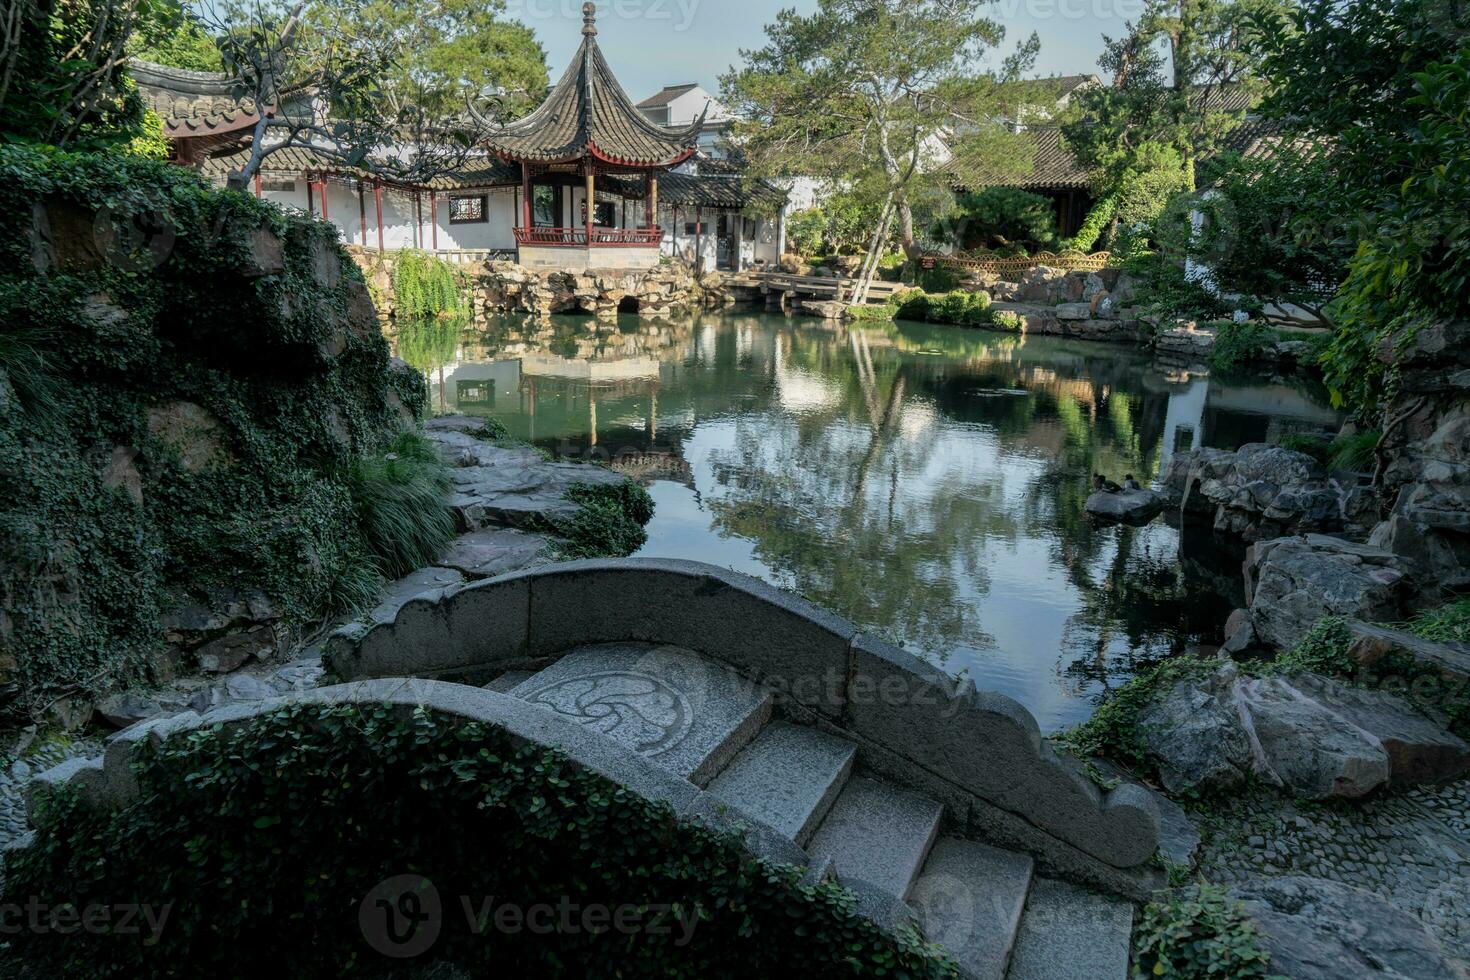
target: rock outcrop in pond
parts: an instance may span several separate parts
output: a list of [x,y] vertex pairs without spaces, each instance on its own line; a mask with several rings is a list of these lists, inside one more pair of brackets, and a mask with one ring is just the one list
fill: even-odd
[[1355,475],[1329,474],[1320,462],[1306,454],[1268,444],[1247,444],[1235,452],[1203,448],[1172,455],[1159,480],[1172,505],[1181,508],[1185,513],[1213,517],[1214,529],[1253,541],[1306,532],[1324,532],[1355,528],[1365,534],[1376,518],[1371,491],[1359,486]]
[[1248,550],[1245,565],[1246,597],[1256,638],[1267,646],[1283,651],[1292,649],[1320,619],[1330,615],[1376,622],[1394,622],[1404,617],[1411,586],[1405,563],[1391,552],[1325,535],[1314,534],[1259,542]]
[[1145,524],[1162,512],[1168,502],[1163,495],[1148,489],[1114,491],[1096,491],[1087,498],[1085,505],[1086,512],[1103,520],[1138,525]]

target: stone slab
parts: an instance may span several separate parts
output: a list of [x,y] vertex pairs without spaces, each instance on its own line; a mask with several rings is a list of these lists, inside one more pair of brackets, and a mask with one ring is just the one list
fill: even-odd
[[709,786],[710,794],[741,808],[798,843],[805,844],[836,798],[851,772],[856,749],[852,743],[807,727],[780,722],[769,725]]
[[773,703],[769,692],[712,661],[686,649],[642,643],[615,643],[580,648],[513,688],[512,695],[606,735],[648,760],[698,785],[705,785],[768,721]]
[[851,778],[811,840],[807,850],[818,861],[831,857],[840,879],[859,878],[896,897],[905,898],[937,835],[942,808],[937,802],[864,777]]
[[920,917],[925,938],[943,947],[958,964],[966,980],[1003,980],[1032,880],[1033,862],[1028,856],[953,837],[939,838],[908,898]]
[[383,591],[380,602],[367,616],[374,623],[391,623],[405,604],[415,598],[427,595],[442,595],[444,589],[464,583],[464,576],[457,571],[449,568],[431,566],[419,569],[388,585]]
[[439,557],[436,564],[446,570],[451,570],[471,580],[488,579],[538,566],[549,561],[546,552],[550,539],[544,535],[506,528],[464,534],[453,540],[444,554]]
[[1033,884],[1016,941],[1009,974],[1010,980],[1123,980],[1127,978],[1134,907],[1127,902],[1094,894],[1072,885],[1049,879],[1037,879]]

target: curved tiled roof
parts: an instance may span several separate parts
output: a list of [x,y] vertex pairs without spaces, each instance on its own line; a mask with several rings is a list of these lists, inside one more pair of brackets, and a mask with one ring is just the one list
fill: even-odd
[[682,161],[694,152],[704,116],[689,127],[670,128],[653,123],[638,109],[615,78],[597,44],[591,3],[585,6],[584,41],[570,67],[540,107],[527,116],[490,132],[485,143],[493,150],[512,160],[536,162],[562,162],[591,157],[607,163],[646,167],[668,167]]
[[1030,171],[1023,173],[991,171],[982,165],[967,162],[962,158],[957,158],[946,165],[945,169],[953,185],[970,191],[995,186],[1052,189],[1079,189],[1089,187],[1089,175],[1063,141],[1060,130],[1054,127],[1042,127],[1024,131],[1021,135],[1029,137],[1035,148],[1035,153]]
[[236,79],[221,73],[192,71],[131,59],[128,68],[146,105],[163,120],[165,135],[175,138],[203,137],[239,131],[253,126],[259,120],[259,108],[255,100]]
[[[753,204],[779,206],[787,197],[786,192],[763,180],[732,175],[685,174],[673,172],[658,176],[658,199],[664,204],[682,207],[706,207],[720,209],[740,209]],[[642,178],[611,176],[602,179],[609,188],[625,198],[640,200],[646,195]]]

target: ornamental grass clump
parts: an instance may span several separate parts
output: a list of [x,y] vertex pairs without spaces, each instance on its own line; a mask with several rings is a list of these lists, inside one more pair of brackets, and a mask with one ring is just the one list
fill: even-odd
[[396,437],[382,453],[353,461],[347,482],[358,514],[359,525],[381,575],[392,580],[433,562],[456,533],[448,502],[452,486],[450,473],[435,445],[417,432],[405,432]]

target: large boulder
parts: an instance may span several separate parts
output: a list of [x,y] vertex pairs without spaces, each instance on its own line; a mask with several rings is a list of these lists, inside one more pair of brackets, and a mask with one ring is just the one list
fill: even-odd
[[1230,896],[1243,902],[1256,926],[1262,946],[1271,955],[1271,972],[1298,980],[1335,980],[1371,976],[1449,980],[1463,976],[1421,921],[1374,894],[1329,880],[1294,876],[1253,880],[1234,889]]
[[1470,683],[1470,644],[1432,641],[1402,630],[1358,621],[1351,621],[1347,624],[1352,639],[1347,656],[1361,668],[1378,670],[1384,664],[1394,671],[1407,670],[1416,674],[1422,671],[1462,685]]
[[1175,793],[1192,791],[1226,793],[1240,786],[1251,773],[1300,799],[1357,798],[1387,784],[1395,787],[1454,779],[1470,771],[1470,745],[1435,724],[1402,699],[1382,691],[1355,688],[1337,680],[1307,673],[1289,676],[1243,677],[1235,663],[1225,660],[1212,673],[1180,680],[1156,694],[1138,715],[1138,731],[1166,789]]
[[1389,780],[1389,758],[1386,749],[1378,740],[1314,698],[1308,697],[1287,679],[1272,677],[1239,681],[1235,688],[1243,719],[1249,720],[1257,773],[1297,795],[1316,800],[1334,797],[1360,798]]
[[1227,662],[1205,678],[1179,680],[1140,713],[1138,725],[1149,752],[1157,764],[1162,783],[1172,794],[1190,791],[1227,792],[1243,783],[1251,766],[1250,746],[1241,725],[1234,695],[1238,674],[1235,664]]
[[1132,524],[1143,524],[1151,520],[1165,509],[1166,500],[1163,495],[1147,489],[1114,492],[1098,491],[1093,493],[1086,499],[1085,508],[1087,513],[1108,520]]
[[1248,550],[1245,563],[1246,593],[1258,641],[1282,651],[1292,649],[1318,621],[1329,615],[1373,621],[1395,621],[1402,618],[1408,586],[1404,564],[1391,552],[1330,537],[1316,534],[1258,542]]

